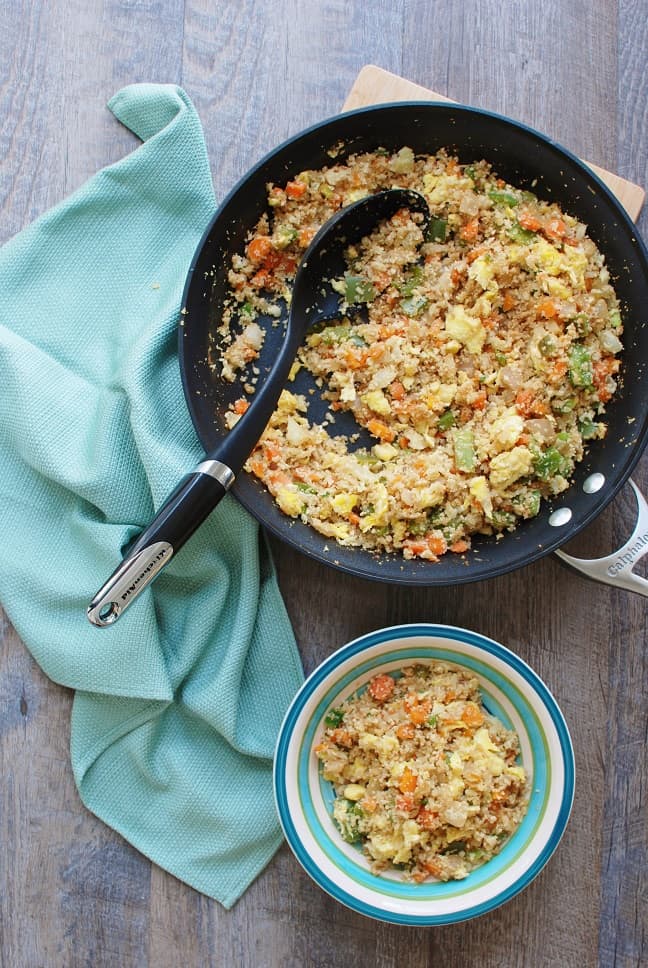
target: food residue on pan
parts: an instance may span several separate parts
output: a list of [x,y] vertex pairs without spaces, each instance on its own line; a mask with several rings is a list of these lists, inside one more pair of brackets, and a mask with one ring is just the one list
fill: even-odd
[[448,663],[436,662],[430,665],[414,665],[390,674],[377,674],[366,687],[326,713],[324,733],[314,749],[324,778],[332,783],[335,792],[333,819],[344,840],[361,845],[375,873],[398,868],[406,879],[421,882],[431,877],[444,881],[463,878],[498,853],[520,824],[528,805],[528,776],[520,763],[518,736],[484,709],[476,677]]
[[[588,441],[605,436],[604,409],[616,389],[622,330],[621,311],[603,258],[581,223],[554,204],[502,181],[485,161],[461,164],[449,154],[417,155],[405,146],[395,153],[384,151],[352,156],[323,170],[304,171],[284,185],[268,185],[268,208],[251,233],[245,251],[234,256],[228,276],[232,294],[222,323],[229,341],[220,360],[221,376],[253,393],[259,373],[248,373],[265,339],[260,316],[279,320],[300,258],[319,227],[341,207],[382,188],[405,187],[425,195],[432,217],[424,238],[416,215],[404,208],[346,254],[346,272],[336,283],[340,294],[340,319],[307,337],[291,376],[302,366],[311,372],[332,414],[318,424],[309,417],[309,397],[285,389],[265,433],[245,466],[267,486],[281,510],[341,544],[435,561],[446,552],[467,553],[473,534],[503,534],[539,512],[541,501],[564,491]],[[348,411],[374,442],[357,450],[352,437],[329,434],[329,424],[337,411]],[[239,403],[227,416],[232,427],[242,411]]]

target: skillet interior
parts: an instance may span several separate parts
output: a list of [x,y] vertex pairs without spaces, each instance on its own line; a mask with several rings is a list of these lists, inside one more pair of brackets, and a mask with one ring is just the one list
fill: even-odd
[[[266,185],[269,181],[282,183],[305,168],[319,168],[331,163],[330,148],[338,146],[337,160],[355,152],[379,148],[397,149],[407,144],[420,153],[433,153],[443,146],[457,154],[462,164],[486,158],[500,177],[557,203],[587,224],[589,234],[603,252],[622,307],[625,329],[621,384],[607,411],[608,436],[592,444],[576,471],[572,485],[552,503],[544,502],[539,515],[501,538],[474,536],[472,551],[463,556],[447,554],[437,563],[369,553],[357,548],[344,548],[281,512],[263,486],[251,475],[241,472],[232,490],[236,497],[270,531],[311,557],[359,576],[402,584],[441,585],[486,579],[529,563],[569,540],[601,512],[627,479],[645,444],[648,431],[648,409],[644,390],[645,368],[648,357],[648,260],[646,251],[626,213],[602,183],[570,153],[531,129],[494,114],[454,105],[411,102],[365,109],[338,116],[306,131],[276,149],[247,174],[224,201],[200,243],[187,280],[179,338],[180,365],[186,398],[197,433],[207,452],[214,447],[225,433],[223,417],[230,404],[241,395],[240,386],[222,381],[209,362],[218,351],[212,341],[227,290],[227,273],[232,255],[243,248],[246,235],[266,207]],[[282,337],[281,327],[268,329],[260,369],[270,365]],[[605,475],[605,486],[595,494],[586,494],[582,484],[594,471]],[[559,528],[548,521],[557,507],[570,509],[571,520]],[[298,381],[290,387],[301,391]]]

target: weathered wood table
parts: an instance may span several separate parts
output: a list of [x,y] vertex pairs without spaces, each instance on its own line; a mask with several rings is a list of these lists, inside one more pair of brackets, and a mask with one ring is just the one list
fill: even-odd
[[[646,600],[580,579],[551,558],[485,584],[437,590],[391,588],[343,576],[273,543],[281,584],[307,671],[349,638],[385,624],[427,620],[463,625],[492,636],[515,650],[544,677],[564,710],[577,752],[577,789],[572,819],[557,854],[530,888],[498,911],[465,925],[419,930],[376,924],[337,905],[308,879],[285,846],[230,913],[155,867],[84,809],[76,794],[67,754],[71,693],[47,681],[4,617],[0,629],[0,964],[9,968],[64,966],[229,966],[253,968],[300,966],[529,966],[637,966],[648,964],[647,681]],[[1,93],[1,238],[6,239],[93,174],[135,147],[135,141],[104,108],[108,99],[122,84],[147,80],[180,82],[195,102],[206,132],[217,193],[221,196],[256,159],[288,135],[339,110],[361,66],[375,63],[459,100],[507,114],[544,131],[588,159],[643,185],[648,184],[648,8],[639,0],[552,0],[544,5],[504,0],[355,2],[163,0],[159,3],[86,0],[6,0],[0,9]],[[578,541],[575,553],[611,552],[630,532],[634,501],[624,493]],[[647,487],[648,465],[644,457],[634,478]]]

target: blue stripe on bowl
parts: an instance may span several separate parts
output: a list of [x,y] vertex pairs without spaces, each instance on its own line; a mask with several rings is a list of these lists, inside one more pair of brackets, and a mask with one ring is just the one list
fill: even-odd
[[[524,661],[496,642],[471,631],[441,625],[419,624],[383,629],[360,638],[344,646],[321,664],[304,683],[287,712],[278,739],[274,767],[274,783],[276,803],[280,821],[289,845],[304,868],[321,887],[340,902],[364,915],[393,923],[415,925],[437,925],[458,922],[483,914],[504,903],[525,888],[541,870],[556,848],[564,831],[572,807],[575,780],[573,751],[567,727],[558,706],[546,686]],[[304,704],[327,677],[342,662],[373,646],[396,639],[420,637],[440,637],[469,644],[508,663],[533,690],[548,713],[557,734],[564,771],[564,779],[559,806],[552,831],[535,861],[513,884],[481,903],[460,911],[438,915],[429,913],[413,914],[385,911],[382,906],[365,903],[342,888],[321,871],[304,848],[290,815],[285,780],[288,750],[295,724]],[[466,665],[468,657],[452,654],[451,660]],[[515,835],[499,856],[513,846]]]
[[[330,861],[350,878],[370,890],[392,897],[406,897],[414,903],[462,895],[479,888],[501,874],[516,861],[534,835],[544,816],[548,800],[551,771],[546,740],[534,710],[516,687],[495,670],[476,659],[431,645],[390,652],[388,657],[378,656],[353,668],[341,679],[335,682],[314,711],[304,732],[298,759],[298,784],[301,808],[312,835]],[[323,828],[310,793],[308,775],[316,731],[320,728],[325,713],[345,694],[350,683],[360,677],[370,677],[375,667],[394,662],[411,663],[413,659],[433,659],[462,665],[495,684],[511,699],[520,718],[526,723],[532,758],[533,787],[527,812],[515,834],[492,860],[476,869],[465,880],[443,883],[432,881],[419,885],[400,880],[392,881],[372,873],[361,863],[362,851],[350,851],[357,854],[356,864],[339,846],[339,837],[331,820],[331,833]],[[326,800],[330,784],[321,778],[322,799]],[[499,707],[504,718],[508,719],[492,696],[490,704]]]

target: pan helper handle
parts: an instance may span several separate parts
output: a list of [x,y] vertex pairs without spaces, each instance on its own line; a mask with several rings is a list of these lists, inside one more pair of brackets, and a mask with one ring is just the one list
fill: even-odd
[[591,579],[624,589],[648,597],[648,580],[635,573],[633,569],[639,560],[648,553],[648,504],[634,481],[630,480],[637,502],[637,520],[631,536],[623,546],[611,554],[598,559],[583,559],[572,556],[561,550],[555,552],[562,562]]
[[87,610],[88,619],[96,627],[110,626],[151,582],[218,504],[234,481],[234,474],[228,465],[218,460],[209,459],[200,463],[192,473],[186,476],[167,500],[151,523],[128,550],[124,559],[109,579],[93,598]]

